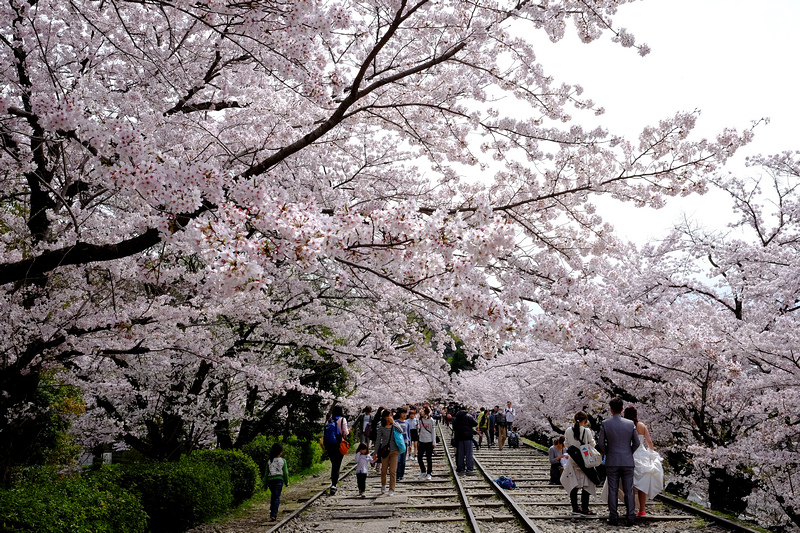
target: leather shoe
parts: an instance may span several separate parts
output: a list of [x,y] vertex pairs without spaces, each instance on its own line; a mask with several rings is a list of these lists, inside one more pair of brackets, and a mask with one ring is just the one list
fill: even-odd
[[618,520],[616,519],[609,518],[607,519],[606,520],[606,524],[612,526],[618,526]]

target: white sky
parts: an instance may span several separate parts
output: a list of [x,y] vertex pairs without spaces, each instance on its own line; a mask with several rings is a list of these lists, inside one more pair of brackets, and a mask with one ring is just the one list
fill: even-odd
[[[728,167],[732,171],[743,169],[744,155],[771,154],[786,150],[799,150],[800,101],[797,95],[800,90],[800,30],[800,0],[762,0],[758,2],[739,0],[646,0],[621,6],[614,20],[614,27],[624,27],[636,36],[637,43],[647,43],[653,51],[643,58],[632,48],[623,48],[607,39],[589,44],[582,44],[569,29],[563,41],[552,45],[545,37],[537,41],[538,57],[547,71],[560,81],[582,85],[585,90],[583,97],[590,98],[607,110],[600,122],[614,132],[635,138],[643,127],[681,111],[701,110],[697,131],[698,137],[712,137],[725,127],[746,128],[754,121],[768,116],[771,123],[757,127],[755,141],[743,150]],[[631,207],[604,209],[603,213],[623,234],[637,241],[662,234],[685,212],[707,225],[721,226],[728,207],[720,204],[721,196],[706,196],[671,200],[669,207],[650,213]]]

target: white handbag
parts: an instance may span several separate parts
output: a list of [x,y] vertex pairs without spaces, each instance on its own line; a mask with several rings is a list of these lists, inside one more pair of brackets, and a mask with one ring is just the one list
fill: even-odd
[[579,447],[584,463],[585,467],[589,468],[593,468],[602,465],[602,456],[599,451],[595,449],[593,445],[586,443],[588,444],[583,444]]

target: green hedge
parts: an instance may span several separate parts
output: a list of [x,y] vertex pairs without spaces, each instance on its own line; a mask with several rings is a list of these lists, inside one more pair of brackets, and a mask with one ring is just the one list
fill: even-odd
[[317,440],[312,440],[301,443],[303,451],[302,458],[302,463],[304,468],[307,468],[315,464],[322,462],[322,459],[324,450]]
[[[13,489],[0,491],[0,531],[7,533],[39,532],[44,533],[167,533],[180,532],[224,513],[233,505],[252,497],[261,485],[261,477],[265,472],[270,450],[276,439],[261,436],[246,446],[242,451],[230,450],[197,451],[175,463],[146,462],[105,466],[98,470],[85,470],[82,476],[62,477],[45,468],[34,467],[21,470],[15,475]],[[282,442],[290,473],[297,473],[321,461],[323,450],[317,441],[303,442],[290,438]]]
[[119,482],[125,488],[138,495],[143,506],[149,517],[149,529],[155,533],[180,532],[218,516],[228,510],[233,500],[233,487],[229,470],[212,463],[187,458],[175,463],[145,463],[123,467],[119,474]]
[[[282,457],[287,461],[287,465],[290,475],[297,473],[317,463],[321,462],[323,450],[318,441],[300,441],[295,437],[290,437],[284,441],[280,441],[284,448]],[[265,474],[271,448],[274,443],[280,440],[276,437],[267,437],[262,435],[242,447],[242,451],[255,461],[263,478]]]
[[41,473],[31,476],[25,476],[17,481],[17,485],[9,490],[0,490],[0,525],[4,533],[143,533],[147,531],[147,516],[138,499],[128,491],[104,480],[78,477],[61,477]]
[[204,462],[214,464],[228,470],[230,479],[233,489],[233,504],[237,505],[252,497],[261,486],[261,478],[258,466],[250,456],[238,450],[227,450],[218,449],[214,450],[202,450],[193,452],[186,460]]

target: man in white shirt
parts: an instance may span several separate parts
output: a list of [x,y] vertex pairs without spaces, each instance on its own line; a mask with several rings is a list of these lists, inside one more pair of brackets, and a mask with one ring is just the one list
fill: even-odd
[[515,420],[515,410],[512,406],[512,402],[508,401],[505,409],[504,410],[506,421],[507,431],[511,431],[513,424]]

